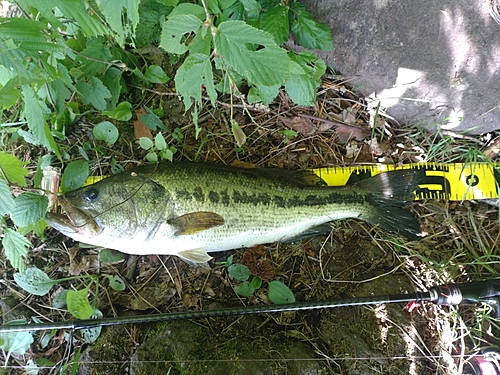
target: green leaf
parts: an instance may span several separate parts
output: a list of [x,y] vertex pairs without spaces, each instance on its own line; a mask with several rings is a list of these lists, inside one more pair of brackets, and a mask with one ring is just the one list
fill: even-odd
[[202,6],[196,4],[188,3],[181,3],[172,10],[172,11],[168,16],[169,19],[176,16],[181,15],[193,15],[199,19],[200,21],[204,21],[206,17],[205,11],[204,10]]
[[98,0],[97,2],[100,10],[104,15],[109,25],[117,35],[117,40],[121,46],[123,46],[127,37],[135,38],[135,31],[139,21],[139,0]]
[[275,86],[252,86],[249,91],[248,96],[248,101],[252,104],[257,102],[261,102],[266,105],[270,104],[275,99],[279,92],[281,85],[277,85]]
[[148,82],[152,83],[156,83],[160,84],[165,83],[169,81],[169,78],[161,67],[157,65],[152,65],[150,66],[149,66],[144,74],[144,76]]
[[108,278],[110,287],[114,290],[118,291],[122,291],[125,290],[125,283],[119,276],[115,275],[103,275]]
[[150,150],[153,146],[154,145],[152,140],[146,137],[140,137],[139,142],[140,147],[144,149],[145,150]]
[[193,32],[197,33],[204,23],[197,17],[191,14],[179,14],[174,16],[170,16],[168,20],[163,24],[161,38],[159,47],[170,53],[182,54],[188,51],[188,47],[185,43],[185,35]]
[[85,82],[81,81],[77,82],[75,86],[80,95],[80,98],[83,104],[86,105],[92,103],[96,109],[102,111],[106,109],[106,99],[110,99],[112,97],[110,92],[104,85],[101,80],[95,77],[91,77],[90,83]]
[[297,54],[291,51],[289,55],[292,61],[292,77],[285,85],[285,89],[294,103],[305,106],[313,106],[316,99],[317,88],[320,84],[322,75],[326,72],[326,66],[324,62],[311,53],[306,51]]
[[[98,326],[90,328],[85,328],[78,331],[86,343],[92,343],[96,341],[100,334],[102,329],[102,326]],[[102,312],[98,309],[96,307],[93,311],[93,313],[90,318],[93,319],[101,319],[103,316]]]
[[5,84],[0,90],[0,107],[7,109],[14,106],[18,101],[21,97],[21,91],[16,87],[20,77],[15,77]]
[[[23,355],[30,347],[34,340],[31,332],[27,331],[20,331],[18,332],[14,332],[0,333],[0,348],[4,351],[10,354]],[[26,321],[22,320],[15,320],[4,324],[5,328],[11,325],[26,324]]]
[[293,292],[283,283],[279,281],[270,281],[269,284],[268,295],[271,301],[276,304],[293,303],[295,302],[295,298]]
[[245,281],[236,287],[235,291],[239,296],[248,297],[249,297],[254,294],[255,290],[252,285],[249,281]]
[[[251,84],[263,86],[272,86],[285,83],[290,77],[290,61],[285,50],[277,46],[272,36],[268,33],[248,25],[242,21],[225,21],[220,24],[218,31],[215,37],[215,47],[224,62],[247,80]],[[257,46],[262,47],[256,51]]]
[[211,101],[212,105],[214,105],[217,98],[217,94],[214,88],[212,66],[208,55],[197,53],[187,57],[183,64],[179,68],[175,76],[175,85],[177,90],[182,97],[186,111],[192,106],[191,96],[197,103],[201,104],[202,100],[202,87],[204,86]]
[[15,205],[14,200],[14,199],[9,188],[9,187],[4,179],[0,177],[0,216],[10,214]]
[[4,236],[2,244],[5,250],[5,254],[7,258],[15,269],[17,269],[21,272],[24,272],[26,268],[25,264],[24,259],[27,255],[28,249],[31,245],[30,241],[25,237],[19,233],[7,227],[4,232]]
[[57,293],[52,299],[52,307],[56,309],[61,309],[65,307],[66,306],[66,302],[68,290],[63,289]]
[[158,161],[158,156],[153,150],[146,155],[146,159],[151,163],[157,163]]
[[23,96],[25,116],[28,123],[28,126],[35,138],[48,149],[54,151],[57,156],[61,158],[58,148],[51,133],[45,118],[51,113],[43,101],[37,99],[34,92],[31,87],[27,85],[22,85],[23,92]]
[[109,263],[119,262],[123,260],[127,257],[127,255],[118,251],[106,248],[99,251],[99,260],[100,262]]
[[291,7],[295,13],[295,16],[291,28],[295,38],[301,46],[312,49],[333,50],[332,38],[330,29],[324,24],[314,20],[303,4],[296,2],[292,2]]
[[231,276],[240,281],[244,281],[248,280],[251,275],[251,273],[247,266],[246,266],[242,264],[232,264],[232,265],[228,267],[228,272]]
[[241,128],[237,122],[233,119],[232,121],[231,119],[231,129],[234,137],[238,146],[238,147],[242,147],[242,146],[246,141],[246,135]]
[[284,44],[288,39],[290,30],[289,21],[288,17],[289,11],[288,7],[279,5],[275,7],[268,10],[264,13],[260,22],[260,28],[272,35],[275,41],[278,45]]
[[75,318],[80,319],[89,319],[92,315],[94,311],[88,300],[88,288],[76,291],[72,290],[68,290],[66,302],[69,311]]
[[247,18],[251,18],[256,19],[258,18],[260,14],[261,8],[260,4],[255,0],[238,0],[242,3],[246,13],[247,13]]
[[19,286],[23,289],[29,293],[39,296],[43,296],[47,294],[50,290],[57,282],[49,278],[44,272],[37,268],[34,267],[26,269],[23,273],[14,273],[14,279]]
[[24,227],[35,224],[44,217],[48,206],[48,199],[46,196],[29,192],[27,192],[20,195],[14,200],[15,206],[11,214],[12,219],[17,226]]
[[251,285],[255,290],[259,289],[262,285],[262,279],[260,277],[254,276],[251,281]]
[[26,186],[25,176],[28,176],[28,169],[23,167],[26,163],[20,160],[11,154],[0,151],[0,167],[10,183],[14,183],[20,186]]
[[75,190],[83,186],[89,175],[89,165],[87,161],[83,160],[78,160],[68,164],[64,170],[61,177],[61,181],[60,188],[62,192],[65,192]]
[[167,146],[165,139],[161,133],[159,133],[154,137],[155,141],[154,141],[156,149],[162,151],[160,150],[165,150]]
[[162,129],[166,131],[168,130],[162,121],[152,110],[147,107],[145,107],[145,108],[148,113],[146,114],[140,114],[140,118],[143,123],[150,129],[154,131],[158,128]]
[[108,121],[103,121],[95,126],[93,130],[94,137],[98,140],[104,141],[111,145],[115,143],[119,136],[119,131],[115,125]]
[[[100,21],[97,17],[93,17],[91,12],[84,8],[81,0],[52,0],[51,7],[56,7],[65,15],[75,20],[76,24],[82,30],[86,37],[90,37],[102,35],[109,35],[110,33],[109,27]],[[46,3],[41,0],[46,7]]]
[[119,103],[113,111],[104,111],[103,114],[108,116],[116,120],[121,121],[127,121],[131,119],[132,118],[132,114],[131,110],[132,106],[128,101],[124,101],[124,102]]

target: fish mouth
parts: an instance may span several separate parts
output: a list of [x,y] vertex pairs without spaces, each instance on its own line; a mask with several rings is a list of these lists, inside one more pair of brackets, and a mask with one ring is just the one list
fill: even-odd
[[78,235],[93,236],[99,234],[102,230],[93,216],[78,208],[70,205],[63,197],[59,197],[59,202],[65,213],[48,212],[45,217],[46,221],[57,230],[71,237],[73,235]]

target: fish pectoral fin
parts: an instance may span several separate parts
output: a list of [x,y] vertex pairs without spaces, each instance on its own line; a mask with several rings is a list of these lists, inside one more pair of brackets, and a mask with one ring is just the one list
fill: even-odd
[[188,263],[196,266],[200,266],[204,268],[209,268],[207,262],[212,259],[205,250],[199,249],[194,249],[190,250],[185,250],[178,253],[177,254],[179,257]]
[[185,214],[175,218],[167,220],[167,223],[176,227],[177,229],[174,235],[189,235],[197,233],[224,224],[224,219],[221,215],[211,212],[207,212],[199,211],[201,212],[196,212]]

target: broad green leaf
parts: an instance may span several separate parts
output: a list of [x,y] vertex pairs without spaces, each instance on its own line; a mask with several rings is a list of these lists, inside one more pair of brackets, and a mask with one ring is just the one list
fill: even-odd
[[289,11],[288,7],[279,5],[275,7],[268,10],[264,13],[260,22],[260,28],[265,31],[271,34],[274,38],[276,44],[281,45],[285,43],[288,39],[290,29],[288,15]]
[[0,107],[7,109],[14,106],[18,101],[21,97],[21,91],[17,88],[12,86],[14,85],[10,82],[18,82],[18,77],[12,79],[5,85],[0,89]]
[[53,13],[53,7],[48,7],[46,1],[47,0],[18,0],[17,2],[24,11],[28,14],[33,14],[31,7],[35,8],[53,27],[60,28],[65,31],[66,27]]
[[[82,329],[78,331],[82,337],[85,341],[87,343],[92,343],[96,341],[100,334],[102,329],[102,326],[97,326],[95,327]],[[103,316],[102,312],[99,309],[95,308],[91,317],[89,318],[94,319],[101,319]]]
[[30,241],[25,237],[19,233],[7,227],[4,232],[4,236],[2,244],[5,250],[5,254],[7,258],[15,269],[17,269],[21,272],[25,272],[25,263],[23,258],[27,257],[28,249],[31,245]]
[[61,191],[64,192],[75,190],[83,186],[89,175],[89,165],[87,161],[83,160],[78,160],[68,164],[62,173],[60,187]]
[[[82,30],[86,37],[90,37],[102,35],[109,35],[110,33],[109,27],[102,22],[97,17],[93,17],[91,12],[87,9],[84,8],[84,3],[80,0],[52,0],[51,5],[52,7],[56,7],[65,15],[75,20],[77,25]],[[118,12],[121,16],[121,12]]]
[[111,145],[115,143],[118,139],[119,135],[119,131],[115,125],[108,121],[103,121],[95,126],[93,130],[93,134],[96,139],[104,141]]
[[248,96],[248,101],[252,104],[257,102],[261,102],[266,105],[270,104],[276,97],[278,95],[281,85],[277,85],[275,86],[252,86],[249,91]]
[[172,16],[162,25],[162,33],[159,47],[170,53],[182,54],[188,51],[188,47],[185,43],[185,35],[193,32],[197,33],[204,23],[197,17],[191,14],[180,14],[178,15]]
[[159,128],[164,130],[166,131],[168,130],[162,121],[152,110],[147,107],[145,107],[145,108],[148,113],[146,114],[141,114],[139,115],[142,122],[150,129],[154,131],[155,131]]
[[125,283],[119,276],[115,275],[103,275],[106,276],[108,278],[110,287],[114,290],[118,291],[122,291],[125,290]]
[[167,146],[164,136],[163,137],[162,133],[158,133],[155,137],[155,146],[157,150],[165,150]]
[[169,78],[161,67],[157,65],[152,65],[150,66],[149,66],[144,74],[144,76],[148,82],[152,83],[156,83],[160,84],[165,83],[169,81]]
[[213,82],[213,74],[209,56],[197,53],[187,57],[183,64],[179,68],[175,76],[175,85],[177,90],[182,97],[184,105],[186,110],[192,106],[191,97],[194,98],[197,103],[201,104],[202,98],[202,87],[204,86],[213,106],[217,98],[217,94]]
[[[242,21],[225,21],[220,24],[218,31],[215,37],[215,46],[223,61],[238,73],[244,77],[251,84],[263,86],[272,86],[285,83],[290,77],[290,61],[285,50],[276,45],[272,36],[268,33],[248,25]],[[262,47],[256,51],[257,46]]]
[[333,50],[332,38],[330,29],[325,24],[315,21],[310,14],[305,8],[303,4],[294,1],[291,5],[295,15],[291,28],[295,38],[301,46],[312,49]]
[[295,302],[295,298],[293,292],[283,283],[279,281],[270,281],[269,284],[268,295],[271,301],[276,304],[293,303]]
[[[132,114],[131,110],[132,106],[128,101],[124,101],[124,102],[119,103],[116,108],[112,111],[104,111],[103,114],[108,116],[116,120],[121,121],[127,121],[131,119],[132,118]],[[115,142],[107,142],[113,144]]]
[[252,287],[256,290],[260,288],[262,285],[262,279],[260,277],[254,276],[251,281],[251,283]]
[[107,87],[111,94],[111,98],[108,103],[107,108],[112,110],[116,105],[119,99],[122,88],[122,75],[123,71],[119,69],[114,67],[110,67],[106,72],[102,79],[103,84]]
[[249,281],[245,281],[236,287],[235,291],[237,295],[244,297],[248,297],[252,296],[255,291],[255,289]]
[[168,16],[169,19],[176,16],[181,15],[192,15],[199,19],[200,21],[204,21],[206,17],[206,16],[205,12],[202,6],[196,4],[188,3],[181,3],[173,9],[171,13]]
[[232,265],[228,267],[228,272],[231,276],[240,281],[244,281],[248,280],[251,275],[251,273],[247,266],[246,266],[242,264],[232,264]]
[[48,198],[44,195],[28,192],[27,192],[20,195],[14,200],[15,204],[11,214],[12,219],[17,226],[24,227],[35,224],[44,217],[48,206]]
[[293,102],[299,105],[310,106],[314,105],[316,98],[317,89],[321,82],[321,78],[326,70],[326,66],[324,62],[311,53],[306,51],[297,54],[291,51],[289,55],[292,61],[292,77],[285,85],[286,90]]
[[66,306],[66,302],[68,290],[62,289],[64,290],[59,291],[52,299],[52,307],[56,309],[61,309],[65,307]]
[[15,205],[14,200],[14,199],[8,186],[6,182],[3,178],[0,177],[0,216],[10,214]]
[[97,39],[91,43],[75,57],[75,61],[81,72],[79,79],[83,79],[83,76],[87,77],[102,76],[110,66],[107,62],[112,61],[113,57],[108,47],[99,39]]
[[75,85],[80,95],[80,99],[84,105],[93,104],[95,108],[102,111],[106,109],[106,99],[111,98],[111,94],[109,90],[104,86],[101,80],[95,77],[90,78],[90,83],[80,81]]
[[170,12],[172,8],[162,5],[157,1],[151,2],[153,1],[146,2],[142,1],[139,9],[140,21],[136,29],[136,38],[135,40],[136,48],[141,48],[149,44],[158,45],[161,33],[161,26],[166,19],[166,17]]
[[92,315],[94,311],[88,300],[88,289],[84,289],[76,291],[70,289],[67,294],[66,302],[68,310],[75,318],[80,319],[89,319]]
[[5,152],[0,151],[0,167],[10,183],[14,183],[20,186],[26,186],[25,176],[28,176],[28,169],[23,167],[26,163],[20,160],[13,155]]
[[50,111],[43,101],[37,99],[34,92],[31,87],[27,85],[22,86],[23,91],[24,107],[25,116],[30,130],[37,140],[47,148],[55,152],[56,155],[61,158],[58,148],[51,133],[45,118],[46,116],[50,115]]
[[158,161],[158,156],[153,150],[146,155],[146,159],[151,163],[157,163]]
[[44,272],[37,268],[34,267],[26,269],[23,273],[14,273],[14,279],[19,286],[23,289],[29,293],[40,296],[46,295],[50,290],[57,282],[49,278]]
[[258,18],[260,14],[261,8],[260,3],[255,0],[238,0],[242,3],[248,18],[254,19]]
[[154,145],[152,140],[146,137],[140,137],[139,142],[140,147],[144,149],[144,150],[148,150],[152,148],[153,146]]
[[[18,332],[14,332],[0,333],[0,347],[3,351],[8,353],[7,358],[10,354],[23,355],[29,349],[34,340],[31,332],[23,331]],[[26,321],[22,320],[16,320],[5,323],[4,326],[13,325],[26,324]]]
[[103,249],[99,251],[99,260],[100,262],[109,263],[119,262],[123,260],[127,257],[127,255],[118,251],[110,249]]
[[109,25],[117,35],[117,40],[122,47],[124,45],[127,37],[135,38],[135,31],[139,21],[139,0],[97,0],[98,7],[104,15]]

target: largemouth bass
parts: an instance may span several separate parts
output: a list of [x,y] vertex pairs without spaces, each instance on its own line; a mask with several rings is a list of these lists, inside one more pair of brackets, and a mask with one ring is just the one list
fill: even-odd
[[173,254],[193,263],[204,263],[211,259],[207,252],[220,251],[280,241],[288,241],[314,232],[316,228],[335,219],[358,218],[393,232],[397,232],[413,239],[420,233],[420,227],[414,216],[402,207],[405,201],[411,200],[419,183],[412,170],[396,171],[380,174],[347,187],[329,187],[312,185],[304,179],[306,172],[268,169],[245,169],[211,164],[187,162],[177,162],[143,166],[106,178],[96,183],[62,195],[58,198],[65,214],[48,213],[45,218],[54,228],[75,240],[132,254]]

